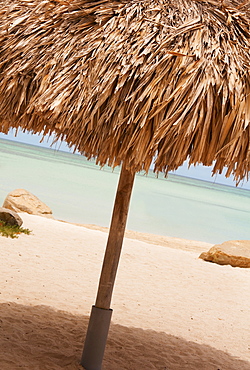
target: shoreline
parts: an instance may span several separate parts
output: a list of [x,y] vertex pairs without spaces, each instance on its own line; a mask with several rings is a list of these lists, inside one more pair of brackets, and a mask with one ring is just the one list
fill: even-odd
[[[180,249],[184,251],[199,252],[204,252],[204,249],[209,249],[215,244],[206,242],[193,240],[167,236],[160,235],[148,233],[129,230],[125,230],[125,234],[124,237],[129,239],[141,241],[150,244],[171,248],[176,249]],[[66,221],[59,219],[54,220],[64,223],[86,228],[92,230],[100,231],[106,233],[110,232],[108,227],[99,226],[94,224],[88,224],[74,223]]]

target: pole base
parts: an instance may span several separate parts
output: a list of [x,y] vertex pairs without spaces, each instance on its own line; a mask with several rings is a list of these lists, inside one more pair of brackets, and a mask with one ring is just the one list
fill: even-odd
[[103,309],[93,306],[92,305],[92,309],[88,326],[84,347],[80,364],[87,370],[101,370],[102,366],[102,362],[106,345],[110,323],[111,322],[112,310],[110,309]]

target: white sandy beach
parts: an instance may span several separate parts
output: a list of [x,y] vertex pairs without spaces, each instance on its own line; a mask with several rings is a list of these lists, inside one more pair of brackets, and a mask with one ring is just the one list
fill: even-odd
[[[198,258],[200,252],[209,250],[210,244],[178,239],[130,233],[125,240],[114,292],[112,305],[113,311],[112,322],[103,365],[103,370],[170,370],[174,369],[207,370],[250,370],[250,333],[249,329],[250,315],[250,269],[242,269],[208,263]],[[97,229],[93,229],[26,214],[20,214],[24,221],[24,226],[32,230],[32,235],[20,235],[18,239],[0,237],[1,268],[0,273],[0,369],[5,370],[27,369],[31,370],[82,369],[79,363],[91,307],[94,303],[101,268],[107,233]]]

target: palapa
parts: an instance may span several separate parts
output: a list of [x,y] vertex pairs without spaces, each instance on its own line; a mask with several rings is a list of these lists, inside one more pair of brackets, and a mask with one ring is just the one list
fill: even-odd
[[1,130],[7,132],[10,127],[20,127],[34,132],[57,133],[57,137],[65,140],[88,158],[95,157],[98,164],[118,165],[125,161],[127,168],[137,171],[148,170],[155,155],[154,171],[176,170],[188,157],[189,164],[211,165],[215,159],[214,172],[220,172],[227,166],[227,176],[233,173],[237,180],[248,176],[250,165],[249,142],[250,100],[250,80],[249,76],[250,56],[249,22],[250,8],[249,1],[236,1],[222,2],[195,0],[157,0],[110,1],[58,0],[1,0],[0,5],[0,100]]
[[81,363],[89,370],[101,368],[110,317],[109,309],[115,277],[119,259],[135,172],[143,170],[148,171],[153,160],[154,172],[175,170],[187,159],[190,164],[213,165],[213,173],[222,172],[223,168],[227,168],[226,176],[233,174],[237,182],[249,176],[250,165],[250,2],[242,0],[220,1],[206,0],[95,0],[0,0],[0,131],[7,133],[10,128],[20,128],[34,133],[55,134],[56,139],[62,139],[88,158],[96,158],[97,164],[115,166],[123,164],[95,308],[99,313],[94,312],[91,318]]

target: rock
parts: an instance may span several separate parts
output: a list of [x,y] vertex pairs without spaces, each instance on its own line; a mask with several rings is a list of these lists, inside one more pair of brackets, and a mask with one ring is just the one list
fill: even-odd
[[14,226],[20,226],[24,223],[23,222],[21,218],[17,213],[6,208],[0,207],[0,220],[3,221],[8,224]]
[[8,194],[4,201],[3,206],[4,207],[15,212],[25,212],[29,214],[44,216],[49,218],[53,218],[51,209],[45,204],[39,200],[36,196],[26,190],[22,189],[16,189]]
[[213,246],[208,252],[204,252],[198,257],[206,261],[213,262],[222,265],[226,265],[228,264],[234,267],[250,268],[250,240],[237,240],[233,241],[228,241],[218,245]]

